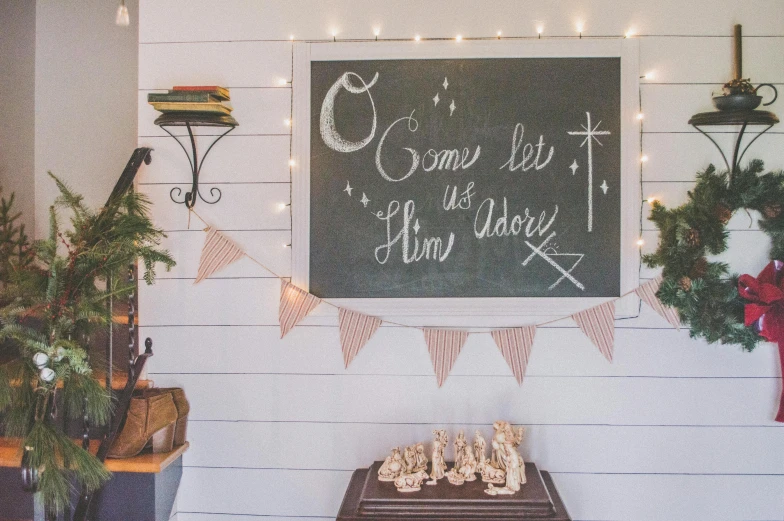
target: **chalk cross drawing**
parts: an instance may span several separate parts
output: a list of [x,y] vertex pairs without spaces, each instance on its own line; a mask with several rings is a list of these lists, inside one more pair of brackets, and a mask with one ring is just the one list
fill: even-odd
[[368,207],[367,206],[370,201],[367,197],[365,193],[363,191],[362,197],[360,201],[363,205],[364,207]]
[[576,159],[575,159],[569,168],[571,169],[573,177],[575,175],[576,171],[579,167],[577,162]]
[[[585,291],[585,286],[574,277],[571,273],[584,257],[584,254],[574,253],[566,253],[562,254],[556,253],[551,253],[545,247],[555,236],[557,232],[553,232],[537,247],[527,241],[524,242],[533,252],[521,264],[525,267],[534,257],[538,256],[542,258],[562,275],[547,289],[551,290],[566,278],[581,290]],[[565,269],[552,258],[555,257],[577,257],[577,259],[571,267],[567,270]]]
[[343,191],[348,193],[349,196],[351,196],[351,193],[353,189],[350,185],[350,184],[347,180],[347,184],[346,187]]
[[605,195],[606,195],[609,187],[606,182],[606,180],[603,180],[602,186],[601,184],[600,187]]
[[440,100],[438,93],[437,93],[433,99],[434,103],[434,106],[438,106],[437,105]]
[[580,125],[585,131],[567,131],[569,135],[585,136],[585,140],[581,143],[581,147],[587,144],[588,164],[588,231],[592,233],[593,223],[593,182],[592,159],[592,144],[594,140],[601,146],[603,146],[596,136],[601,135],[610,135],[611,131],[598,131],[597,129],[601,124],[601,120],[597,123],[595,127],[592,127],[590,112],[586,112],[587,120],[587,125]]

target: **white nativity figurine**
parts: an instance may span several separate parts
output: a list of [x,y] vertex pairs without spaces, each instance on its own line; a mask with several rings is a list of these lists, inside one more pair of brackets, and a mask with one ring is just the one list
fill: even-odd
[[399,492],[415,492],[421,490],[421,485],[428,477],[427,471],[422,470],[411,473],[405,473],[400,475],[394,480],[394,484]]
[[493,454],[490,465],[485,467],[496,468],[504,472],[504,487],[494,487],[493,483],[501,484],[496,481],[489,481],[488,488],[484,491],[490,495],[511,495],[519,491],[522,485],[526,482],[524,461],[517,448],[523,440],[524,429],[520,427],[515,431],[509,423],[504,421],[496,421],[493,425],[495,432],[492,440]]
[[401,456],[399,447],[392,448],[392,454],[386,458],[384,462],[378,470],[378,477],[379,481],[392,482],[403,472],[403,460]]
[[406,447],[404,451],[403,460],[403,474],[409,474],[414,473],[417,466],[416,449],[416,445],[412,445]]
[[[453,470],[461,476],[464,481],[472,481],[476,480],[477,465],[474,455],[465,438],[463,431],[460,431],[454,443],[455,449],[455,460]],[[450,482],[455,483],[451,478]]]
[[475,436],[473,444],[474,452],[475,459],[477,464],[477,472],[481,473],[482,470],[486,464],[486,442],[483,436],[479,430],[475,431]]
[[445,448],[448,442],[448,437],[445,430],[433,430],[434,442],[432,454],[432,466],[430,476],[430,480],[425,483],[429,485],[436,485],[438,480],[446,476],[445,475],[447,467],[444,456]]
[[420,442],[416,444],[416,466],[414,467],[414,471],[426,471],[428,462],[425,452],[425,448],[424,444]]

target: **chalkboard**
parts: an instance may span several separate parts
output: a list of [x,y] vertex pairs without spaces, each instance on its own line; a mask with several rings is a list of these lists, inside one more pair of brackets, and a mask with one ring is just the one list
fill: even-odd
[[622,229],[622,95],[621,60],[618,56],[564,57],[314,60],[309,63],[309,227],[308,291],[322,298],[586,297],[617,297],[621,293]]

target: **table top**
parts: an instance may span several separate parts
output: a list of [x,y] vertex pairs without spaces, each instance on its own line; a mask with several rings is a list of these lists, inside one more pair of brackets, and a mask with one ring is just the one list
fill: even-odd
[[[149,453],[143,453],[132,458],[118,459],[107,459],[105,463],[106,468],[111,472],[144,473],[160,473],[179,458],[190,447],[187,441],[185,444],[174,448],[171,452],[155,454]],[[0,438],[0,467],[20,467],[22,458],[19,439],[11,438]],[[94,455],[97,451],[100,440],[91,440],[90,449]]]
[[710,126],[733,125],[773,125],[779,122],[778,118],[774,113],[760,110],[730,110],[699,113],[692,116],[688,123],[694,126]]

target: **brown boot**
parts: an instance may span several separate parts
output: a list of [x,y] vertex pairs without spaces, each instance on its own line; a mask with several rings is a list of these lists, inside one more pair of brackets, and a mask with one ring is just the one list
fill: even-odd
[[187,423],[190,406],[183,389],[181,388],[149,388],[140,392],[141,396],[155,396],[163,394],[170,394],[177,410],[177,417],[174,441],[175,446],[183,445],[187,439]]
[[115,439],[108,454],[108,458],[127,458],[135,456],[141,452],[148,441],[152,441],[153,453],[168,452],[173,449],[174,435],[177,417],[177,411],[171,394],[161,394],[156,396],[134,396],[131,401],[124,427]]

